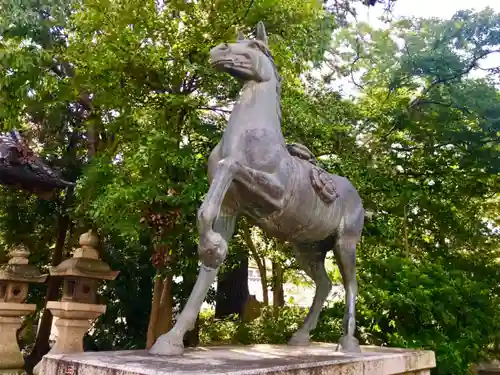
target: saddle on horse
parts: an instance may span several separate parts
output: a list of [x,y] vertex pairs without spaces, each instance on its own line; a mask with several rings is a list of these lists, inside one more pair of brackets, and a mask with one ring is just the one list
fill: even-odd
[[296,143],[286,145],[288,152],[292,155],[308,162],[312,164],[309,176],[312,185],[315,191],[318,195],[325,203],[330,204],[334,202],[338,197],[333,176],[321,168],[317,166],[317,161],[314,155],[306,146]]

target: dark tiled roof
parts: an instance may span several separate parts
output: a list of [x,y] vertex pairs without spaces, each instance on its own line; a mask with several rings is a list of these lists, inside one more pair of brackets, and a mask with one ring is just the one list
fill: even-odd
[[25,190],[35,192],[49,192],[58,189],[62,189],[73,184],[63,180],[59,174],[51,168],[35,155],[33,151],[26,145],[17,131],[10,131],[12,132],[0,134],[0,185],[13,186]]

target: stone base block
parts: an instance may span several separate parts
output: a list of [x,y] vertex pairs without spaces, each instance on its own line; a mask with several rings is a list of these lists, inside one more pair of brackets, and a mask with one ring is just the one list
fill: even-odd
[[0,316],[0,369],[16,369],[24,367],[24,359],[17,342],[16,336],[16,332],[22,324],[22,318],[13,316]]
[[498,361],[494,361],[491,363],[485,363],[481,364],[475,368],[474,374],[481,375],[500,375],[500,364]]
[[47,355],[42,362],[42,375],[63,374],[107,375],[111,374],[130,375],[255,375],[380,375],[430,375],[430,369],[435,368],[435,357],[433,351],[421,351],[374,347],[362,347],[362,353],[352,354],[335,352],[337,345],[316,343],[306,347],[295,347],[276,345],[232,346],[203,347],[192,349],[187,349],[184,355],[175,357],[149,355],[146,351],[91,352],[77,354],[59,354]]
[[58,336],[55,344],[50,352],[51,354],[64,353],[76,353],[83,352],[83,340],[84,336],[91,326],[93,321],[106,311],[106,305],[98,305],[81,303],[49,301],[46,306],[57,319],[55,325],[58,331]]

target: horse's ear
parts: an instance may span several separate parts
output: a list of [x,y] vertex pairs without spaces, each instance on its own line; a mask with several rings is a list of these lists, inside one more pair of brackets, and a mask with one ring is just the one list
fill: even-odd
[[240,30],[238,30],[237,37],[237,41],[241,41],[245,39],[245,37],[242,31]]
[[257,25],[256,34],[256,38],[261,41],[267,44],[268,40],[264,24],[262,21],[258,21],[260,22]]

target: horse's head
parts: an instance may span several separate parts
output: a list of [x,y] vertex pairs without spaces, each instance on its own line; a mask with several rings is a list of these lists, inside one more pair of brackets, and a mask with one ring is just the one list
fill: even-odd
[[263,82],[271,80],[275,75],[275,67],[267,42],[267,37],[265,28],[263,23],[259,22],[257,26],[256,40],[245,40],[241,32],[238,33],[238,37],[236,43],[222,43],[215,47],[210,52],[210,57],[212,65],[217,69],[228,73],[231,75],[244,81],[250,81]]

